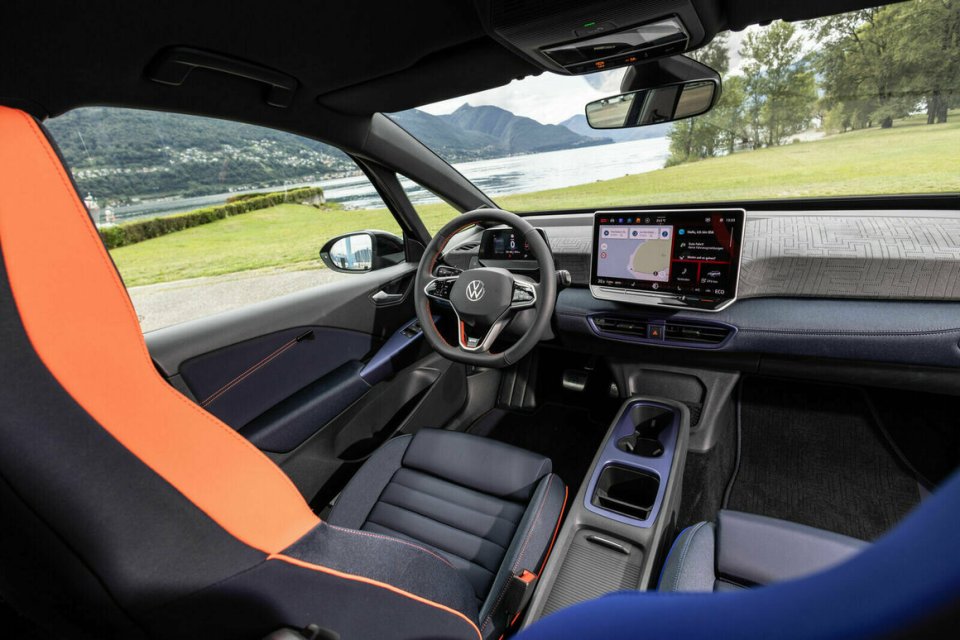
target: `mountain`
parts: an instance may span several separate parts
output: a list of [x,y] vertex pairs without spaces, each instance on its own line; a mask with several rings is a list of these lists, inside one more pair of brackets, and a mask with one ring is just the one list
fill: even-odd
[[529,118],[516,115],[499,107],[486,105],[475,107],[465,104],[452,113],[441,117],[462,129],[487,134],[499,139],[504,148],[511,154],[533,153],[612,143],[610,138],[578,135],[562,125],[546,125]]
[[617,142],[622,142],[663,137],[669,135],[672,125],[668,123],[623,129],[604,130],[594,129],[590,127],[584,114],[577,114],[560,123],[573,132],[582,136],[600,138],[609,138]]
[[[357,173],[357,167],[344,153],[326,144],[271,129],[229,121],[160,112],[116,108],[90,107],[75,110],[46,122],[71,169],[82,195],[91,194],[103,204],[114,205],[145,199],[210,195],[245,189],[265,189],[293,183],[315,182]],[[438,116],[414,109],[389,116],[448,161],[465,161],[612,143],[612,136],[582,135],[560,125],[547,125],[493,106],[472,107],[466,104],[450,114]]]
[[306,182],[357,172],[354,163],[343,153],[329,145],[267,128],[221,120],[161,112],[114,108],[91,107],[74,110],[45,123],[61,149],[83,196],[88,192],[104,203],[122,203],[133,199],[216,194],[232,190],[279,186],[289,182]]
[[477,131],[466,130],[449,121],[443,116],[436,116],[417,109],[412,109],[407,111],[389,114],[389,117],[404,129],[446,160],[460,161],[495,157],[509,154],[498,139],[490,134]]
[[547,125],[494,106],[473,106],[465,103],[452,113],[443,115],[434,115],[415,109],[389,115],[393,120],[448,161],[460,161],[575,148],[612,143],[611,138],[579,135],[560,125]]

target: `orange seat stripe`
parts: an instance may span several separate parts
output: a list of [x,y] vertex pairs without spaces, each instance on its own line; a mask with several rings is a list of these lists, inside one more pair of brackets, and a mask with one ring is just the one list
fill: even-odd
[[155,370],[126,290],[63,166],[34,120],[22,111],[0,107],[0,245],[17,308],[32,346],[50,372],[79,405],[124,446],[228,532],[245,543],[268,554],[284,550],[319,522],[287,475],[243,437],[173,389]]
[[476,624],[464,614],[456,610],[441,604],[424,598],[389,584],[361,576],[343,572],[326,567],[314,564],[281,554],[274,554],[267,559],[282,561],[304,568],[359,582],[386,589],[402,596],[407,597],[424,604],[450,613],[460,618],[470,625],[476,633],[478,638],[482,638],[480,631]]

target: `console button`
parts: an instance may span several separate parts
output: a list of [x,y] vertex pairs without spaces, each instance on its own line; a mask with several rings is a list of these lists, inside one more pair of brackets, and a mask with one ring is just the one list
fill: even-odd
[[664,326],[655,324],[649,324],[647,328],[647,338],[654,340],[663,340],[664,334]]

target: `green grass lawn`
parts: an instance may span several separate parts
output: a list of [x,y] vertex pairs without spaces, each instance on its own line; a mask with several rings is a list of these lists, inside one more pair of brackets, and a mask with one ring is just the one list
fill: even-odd
[[[951,123],[927,126],[919,116],[898,122],[891,130],[872,129],[835,135],[819,140],[742,153],[584,185],[497,198],[498,206],[515,211],[534,211],[668,203],[691,203],[731,200],[881,194],[960,192],[960,119],[956,115]],[[279,205],[113,250],[112,255],[129,286],[216,275],[261,268],[303,269],[321,267],[318,251],[328,238],[351,231],[373,228],[399,233],[399,228],[387,210],[322,210],[300,205]],[[457,213],[448,205],[440,203],[416,206],[428,229],[434,232]]]
[[900,121],[891,129],[870,129],[829,136],[819,140],[739,153],[641,174],[566,188],[498,198],[498,204],[508,210],[527,211],[633,205],[852,195],[953,192],[960,191],[960,118],[955,117],[951,123],[927,126],[921,118]]

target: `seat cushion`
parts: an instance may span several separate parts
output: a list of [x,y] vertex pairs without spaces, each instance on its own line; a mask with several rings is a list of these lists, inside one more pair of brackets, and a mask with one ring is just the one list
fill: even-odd
[[498,609],[511,577],[526,570],[539,574],[558,525],[566,499],[566,487],[551,470],[551,460],[521,449],[480,437],[427,428],[414,435],[395,438],[379,449],[360,469],[342,493],[329,516],[329,524],[402,539],[426,547],[448,560],[472,586],[477,600],[481,630],[486,638],[503,627],[506,621],[498,620]]
[[863,549],[868,543],[838,534],[790,522],[747,513],[724,510],[719,513],[717,525],[702,522],[685,529],[674,543],[663,569],[658,587],[660,591],[722,591],[795,579],[835,566]]

